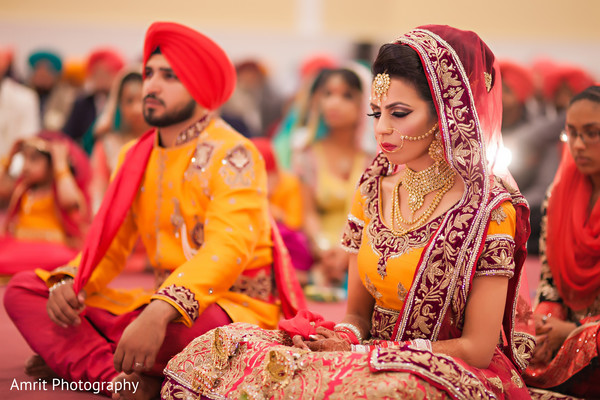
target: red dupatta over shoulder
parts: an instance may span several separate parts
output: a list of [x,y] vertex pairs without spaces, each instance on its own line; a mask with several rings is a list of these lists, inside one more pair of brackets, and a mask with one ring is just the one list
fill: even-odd
[[106,253],[123,222],[137,193],[153,148],[157,130],[153,129],[143,135],[127,153],[123,163],[117,174],[108,187],[99,210],[92,223],[85,241],[81,256],[81,260],[73,287],[76,293],[83,289],[95,268]]
[[589,204],[592,192],[592,186],[589,178],[578,171],[574,161],[567,147],[565,146],[561,163],[549,196],[547,211],[547,232],[546,243],[548,264],[551,270],[554,282],[565,304],[573,310],[581,310],[590,306],[596,299],[600,290],[600,202],[596,203],[588,216]]

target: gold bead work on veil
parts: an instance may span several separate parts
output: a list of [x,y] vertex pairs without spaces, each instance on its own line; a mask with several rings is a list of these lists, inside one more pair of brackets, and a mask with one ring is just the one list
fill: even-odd
[[[423,225],[431,216],[441,201],[444,195],[451,189],[454,184],[455,172],[445,160],[443,156],[443,150],[441,139],[436,135],[429,148],[429,153],[435,163],[423,171],[417,172],[407,168],[395,187],[393,192],[392,217],[393,232],[400,236],[415,230]],[[400,186],[404,186],[408,194],[408,202],[409,208],[412,214],[410,220],[403,217],[400,206]],[[432,202],[422,214],[415,218],[415,213],[421,209],[424,203],[424,197],[428,194],[438,190]]]

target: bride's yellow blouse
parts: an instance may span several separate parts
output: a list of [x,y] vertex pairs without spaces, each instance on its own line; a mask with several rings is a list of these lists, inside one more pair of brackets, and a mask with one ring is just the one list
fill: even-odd
[[[363,284],[374,298],[378,307],[398,311],[402,309],[405,298],[411,286],[424,249],[445,216],[439,216],[418,229],[403,236],[396,236],[384,222],[380,212],[381,180],[379,176],[377,184],[371,185],[361,185],[355,194],[342,242],[343,247],[349,252],[357,254],[359,274]],[[512,277],[514,268],[512,253],[514,249],[514,238],[516,226],[516,213],[512,204],[507,200],[494,213],[489,225],[487,237],[474,276],[489,275],[500,275]]]

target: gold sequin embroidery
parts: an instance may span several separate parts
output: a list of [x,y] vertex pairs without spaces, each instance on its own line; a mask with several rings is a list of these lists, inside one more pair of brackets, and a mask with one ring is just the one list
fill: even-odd
[[227,153],[226,157],[222,161],[223,165],[219,171],[226,184],[231,187],[247,187],[251,185],[255,177],[254,172],[254,163],[250,151],[242,145],[237,145]]
[[497,208],[491,212],[491,220],[495,221],[498,225],[502,225],[500,224],[505,221],[507,217],[507,215],[501,206],[500,208]]

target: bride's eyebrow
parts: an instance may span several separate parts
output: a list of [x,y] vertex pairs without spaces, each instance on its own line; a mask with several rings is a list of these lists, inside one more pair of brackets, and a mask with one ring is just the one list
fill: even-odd
[[395,107],[398,106],[402,106],[407,108],[411,108],[408,104],[401,102],[397,101],[399,102],[396,102],[386,105],[385,109],[390,109]]
[[[395,102],[385,106],[386,109],[390,109],[395,107],[398,106],[402,106],[407,108],[411,108],[412,107],[407,104],[402,102]],[[372,103],[370,103],[370,107],[373,109],[380,109],[380,106],[376,104]]]

